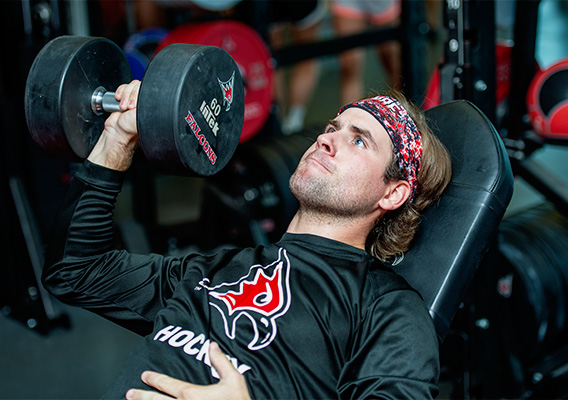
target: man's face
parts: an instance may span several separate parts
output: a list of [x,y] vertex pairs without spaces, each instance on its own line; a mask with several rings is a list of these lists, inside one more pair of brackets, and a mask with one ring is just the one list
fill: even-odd
[[291,190],[302,206],[340,216],[357,216],[367,214],[375,209],[379,200],[385,193],[387,186],[383,179],[384,173],[392,158],[393,148],[390,138],[380,123],[370,113],[358,108],[350,108],[328,123],[324,133],[320,135],[315,143],[306,151],[290,181]]

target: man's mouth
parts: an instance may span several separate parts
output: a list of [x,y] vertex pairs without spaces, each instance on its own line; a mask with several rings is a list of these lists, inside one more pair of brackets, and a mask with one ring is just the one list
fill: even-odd
[[333,172],[333,168],[331,164],[324,158],[314,153],[307,157],[306,161],[310,161],[320,166],[329,172]]

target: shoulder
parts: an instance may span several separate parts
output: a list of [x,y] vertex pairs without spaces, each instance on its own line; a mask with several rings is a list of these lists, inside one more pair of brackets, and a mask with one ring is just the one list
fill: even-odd
[[436,337],[434,326],[427,307],[418,291],[412,288],[407,281],[390,267],[375,261],[369,271],[368,281],[365,286],[364,297],[367,301],[367,305],[363,313],[365,320],[373,321],[374,324],[391,324],[405,330],[425,334],[434,338]]
[[384,264],[378,260],[374,260],[369,267],[368,282],[367,289],[371,291],[374,295],[371,297],[380,297],[393,292],[408,292],[412,297],[417,296],[421,299],[420,294],[414,289],[410,285],[403,277],[396,273],[392,267]]

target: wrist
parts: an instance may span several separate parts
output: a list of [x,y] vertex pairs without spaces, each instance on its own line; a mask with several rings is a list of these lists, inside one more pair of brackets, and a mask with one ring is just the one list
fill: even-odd
[[133,140],[123,143],[108,139],[108,136],[105,129],[101,135],[97,143],[87,158],[92,163],[111,169],[119,171],[126,171],[130,166],[132,162],[133,156],[137,146],[137,142]]

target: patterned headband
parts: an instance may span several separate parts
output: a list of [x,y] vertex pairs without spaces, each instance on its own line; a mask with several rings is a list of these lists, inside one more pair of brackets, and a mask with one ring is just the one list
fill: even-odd
[[363,109],[373,115],[384,128],[390,137],[397,157],[399,166],[405,175],[405,179],[411,186],[411,193],[408,201],[413,201],[417,187],[417,176],[420,169],[423,149],[421,135],[415,123],[401,104],[394,98],[387,96],[379,96],[348,104],[338,112],[338,116],[349,108],[355,107]]

